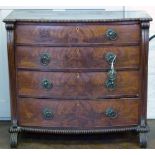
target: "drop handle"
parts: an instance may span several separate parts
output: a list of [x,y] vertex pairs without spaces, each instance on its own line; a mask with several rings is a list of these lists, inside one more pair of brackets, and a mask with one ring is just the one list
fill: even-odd
[[116,61],[116,54],[112,52],[108,52],[105,56],[105,60],[106,58],[107,63],[111,65],[113,62],[113,65]]
[[111,90],[115,89],[116,87],[116,81],[117,73],[114,67],[114,64],[116,60],[116,55],[112,53],[107,53],[106,58],[107,62],[110,63],[110,69],[107,74],[107,81],[106,79],[105,84],[106,88],[110,89]]

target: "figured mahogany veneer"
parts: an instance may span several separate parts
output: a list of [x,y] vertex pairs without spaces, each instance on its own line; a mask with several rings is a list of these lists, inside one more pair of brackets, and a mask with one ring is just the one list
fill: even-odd
[[[116,69],[135,69],[139,68],[140,62],[140,47],[138,46],[113,47],[33,47],[21,46],[17,46],[16,49],[17,53],[16,55],[16,59],[17,67],[21,69],[28,69],[47,70],[54,69],[52,70],[60,69],[58,70],[67,69],[109,69],[109,65],[105,57],[108,52],[113,52],[117,56],[115,65]],[[44,66],[41,62],[41,56],[44,54],[48,54],[50,58],[50,60],[48,64]]]
[[[16,28],[16,43],[21,44],[48,44],[52,45],[73,44],[89,44],[87,43],[96,44],[100,44],[131,43],[139,43],[140,41],[140,27],[138,24],[126,25],[116,25],[112,24],[106,25],[99,24],[101,25],[93,24],[82,24],[74,23],[76,24],[71,24],[66,26],[58,24],[56,25],[27,25],[17,25]],[[118,36],[118,39],[114,41],[109,41],[106,37],[106,33],[108,29],[112,29],[117,32]]]
[[[19,125],[24,126],[31,126],[40,127],[40,126],[44,127],[61,128],[84,129],[88,129],[119,126],[132,125],[137,125],[138,123],[138,117],[139,113],[138,109],[139,103],[139,99],[114,99],[108,100],[110,99],[104,100],[66,100],[34,99],[24,99],[20,98],[18,101],[18,115],[20,116],[19,121]],[[110,107],[116,110],[118,114],[119,115],[115,118],[110,118],[105,115],[105,110]],[[45,108],[52,110],[53,114],[53,118],[52,118],[48,120],[44,119],[43,112]]]
[[[117,75],[117,85],[115,89],[113,90],[106,89],[105,82],[107,78],[107,72],[98,72],[76,73],[52,72],[40,72],[19,71],[18,73],[17,71],[18,90],[18,94],[22,96],[38,97],[59,98],[100,98],[112,96],[128,95],[131,96],[138,96],[140,87],[140,83],[139,72],[135,71],[126,71],[118,72]],[[42,81],[45,80],[45,79],[52,83],[53,87],[52,88],[48,90],[44,89],[42,85]]]
[[42,10],[14,10],[4,21],[6,24],[10,82],[11,108],[11,113],[12,125],[10,128],[10,141],[11,147],[16,147],[18,133],[23,131],[42,133],[65,134],[98,134],[110,132],[116,132],[135,131],[139,133],[139,142],[142,147],[147,147],[146,134],[149,130],[147,123],[147,76],[148,54],[149,30],[149,22],[153,19],[144,12],[130,11],[117,11],[89,10],[68,10],[64,11]]

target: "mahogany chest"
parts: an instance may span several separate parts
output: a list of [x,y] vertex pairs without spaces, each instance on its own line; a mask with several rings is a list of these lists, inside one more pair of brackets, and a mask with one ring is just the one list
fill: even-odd
[[153,19],[144,12],[132,11],[127,12],[115,11],[91,10],[68,10],[64,11],[44,10],[15,10],[3,21],[6,23],[10,80],[11,108],[12,124],[10,128],[10,143],[11,147],[17,147],[17,141],[18,133],[23,132],[32,132],[58,134],[101,134],[111,132],[121,132],[134,131],[139,134],[139,142],[142,147],[147,147],[146,134],[149,130],[147,123],[147,74],[148,52],[149,30],[149,22]]

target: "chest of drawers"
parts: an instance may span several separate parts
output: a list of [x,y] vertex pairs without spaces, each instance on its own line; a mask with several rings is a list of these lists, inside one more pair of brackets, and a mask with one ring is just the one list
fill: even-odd
[[146,147],[146,134],[149,130],[146,117],[147,105],[147,71],[148,51],[149,23],[152,19],[144,12],[108,12],[100,10],[93,11],[87,10],[69,10],[63,11],[41,10],[18,10],[11,13],[4,21],[6,24],[7,34],[10,82],[12,124],[10,128],[10,141],[11,147],[17,147],[18,132],[31,132],[61,134],[99,134],[111,132],[121,132],[134,131],[139,134],[139,139],[141,147]]

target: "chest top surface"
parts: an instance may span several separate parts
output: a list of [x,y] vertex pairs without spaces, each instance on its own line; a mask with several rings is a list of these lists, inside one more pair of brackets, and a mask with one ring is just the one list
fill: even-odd
[[146,12],[142,11],[115,11],[95,10],[82,10],[78,9],[74,10],[54,10],[50,9],[52,10],[16,10],[11,12],[4,20],[4,22],[14,22],[18,21],[33,22],[102,22],[121,21],[151,21],[152,19]]

